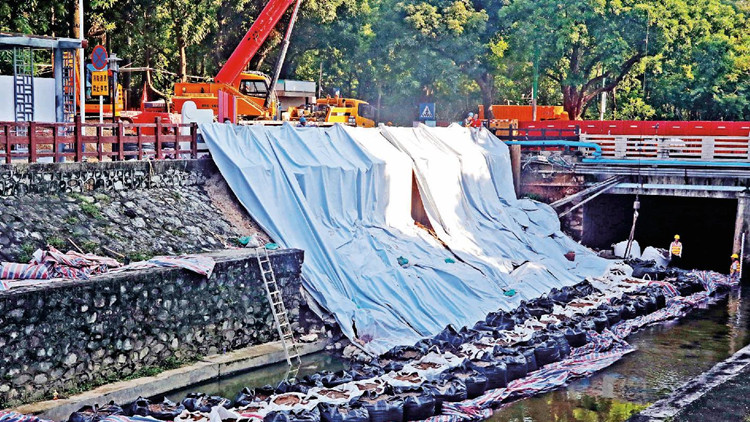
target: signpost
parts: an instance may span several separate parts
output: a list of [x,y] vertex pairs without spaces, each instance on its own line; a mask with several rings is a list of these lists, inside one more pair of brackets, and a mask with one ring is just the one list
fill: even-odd
[[428,126],[435,126],[436,122],[435,103],[420,103],[418,110],[418,120],[422,122]]
[[109,94],[109,89],[108,72],[105,70],[108,63],[108,57],[106,49],[102,45],[97,45],[93,50],[91,56],[92,65],[97,71],[92,73],[92,89],[91,96],[99,95],[99,122],[103,124],[103,97]]

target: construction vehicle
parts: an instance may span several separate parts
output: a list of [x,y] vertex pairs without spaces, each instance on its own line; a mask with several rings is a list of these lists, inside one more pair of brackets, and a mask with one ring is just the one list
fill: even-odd
[[[214,82],[199,83],[177,82],[174,87],[173,110],[179,114],[185,101],[193,101],[199,109],[210,109],[221,118],[227,118],[233,122],[240,120],[264,120],[273,119],[276,115],[278,103],[275,97],[274,88],[288,45],[288,39],[294,24],[301,0],[270,0],[214,79]],[[295,6],[282,48],[274,78],[270,78],[262,73],[245,71],[246,67],[281,18],[293,2]]]
[[347,98],[336,97],[330,97],[317,99],[315,104],[297,107],[289,107],[285,113],[284,120],[298,121],[300,117],[304,115],[308,122],[312,122],[320,126],[332,125],[336,123],[347,125],[363,127],[375,127],[375,108],[368,103],[362,100]]
[[[270,0],[242,40],[212,82],[196,83],[176,83],[172,100],[174,112],[180,113],[185,102],[193,101],[199,109],[211,109],[218,118],[223,121],[227,119],[235,123],[241,120],[260,120],[272,125],[278,113],[279,104],[275,94],[275,87],[278,80],[300,4],[301,0]],[[313,120],[323,123],[340,123],[359,126],[371,127],[375,126],[373,108],[363,100],[336,98],[318,99],[314,106],[289,107],[287,115],[291,120],[297,120],[301,115],[316,116]],[[293,2],[295,4],[272,78],[260,72],[250,72],[244,70],[280,19]]]

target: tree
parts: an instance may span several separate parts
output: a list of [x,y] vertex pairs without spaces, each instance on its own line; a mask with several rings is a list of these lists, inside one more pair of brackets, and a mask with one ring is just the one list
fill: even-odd
[[556,0],[515,0],[499,11],[500,20],[507,23],[504,33],[512,51],[530,62],[536,62],[544,76],[558,83],[563,97],[563,106],[570,116],[577,119],[582,116],[589,102],[605,91],[610,91],[620,83],[636,64],[649,54],[646,48],[646,38],[649,31],[648,43],[650,51],[657,51],[665,44],[667,20],[662,6],[652,2],[642,2],[638,0],[575,0],[563,2]]
[[203,40],[206,36],[216,25],[216,11],[219,6],[216,0],[168,0],[166,4],[171,17],[172,25],[171,31],[174,35],[179,56],[178,76],[182,82],[187,82],[187,47],[198,43]]

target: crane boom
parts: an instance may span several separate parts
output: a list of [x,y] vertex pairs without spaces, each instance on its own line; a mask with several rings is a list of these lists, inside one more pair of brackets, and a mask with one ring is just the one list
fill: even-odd
[[231,84],[237,79],[289,7],[296,0],[270,0],[222,68],[214,78],[217,83]]

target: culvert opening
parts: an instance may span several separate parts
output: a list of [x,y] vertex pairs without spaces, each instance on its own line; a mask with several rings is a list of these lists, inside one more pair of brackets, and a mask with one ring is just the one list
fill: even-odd
[[[737,199],[689,198],[640,195],[641,206],[635,233],[635,238],[643,248],[651,246],[667,249],[675,234],[679,234],[684,245],[683,258],[683,267],[691,269],[714,270],[724,273],[728,272],[734,235]],[[632,224],[634,195],[603,195],[584,205],[584,215],[582,243],[587,246],[600,249],[609,248],[614,243],[627,239]]]

